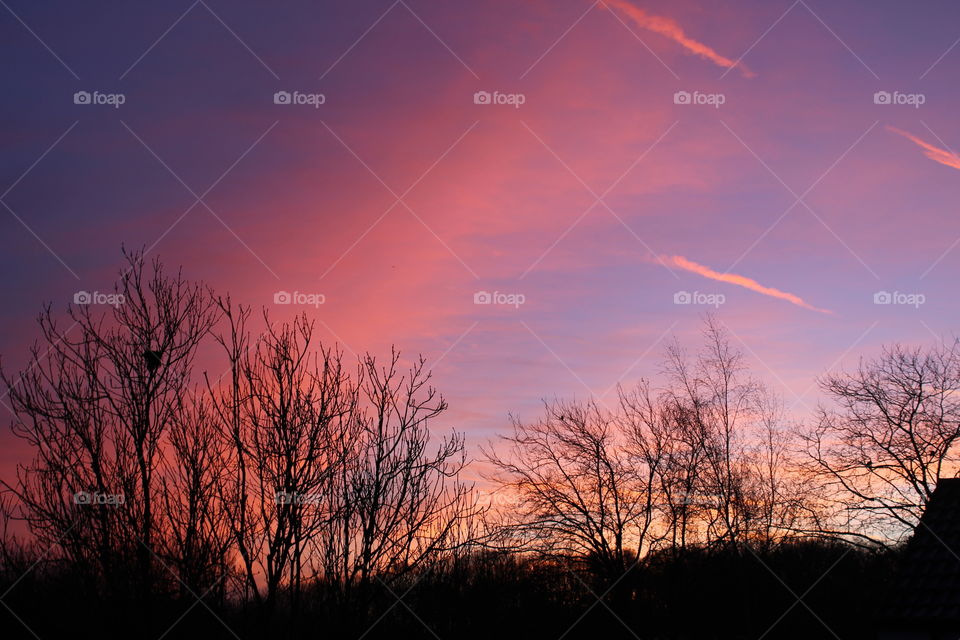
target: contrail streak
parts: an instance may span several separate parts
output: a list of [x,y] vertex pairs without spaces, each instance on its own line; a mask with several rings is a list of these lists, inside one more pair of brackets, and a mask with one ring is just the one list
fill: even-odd
[[742,64],[723,56],[710,47],[688,36],[677,22],[670,18],[650,14],[625,0],[604,0],[604,4],[620,11],[641,28],[660,34],[674,41],[691,53],[710,61],[721,67],[728,68],[737,67],[745,77],[755,77],[753,73]]
[[733,284],[772,297],[784,300],[801,307],[822,313],[832,314],[832,311],[815,307],[794,294],[765,286],[750,278],[736,274],[718,272],[710,268],[692,261],[682,256],[661,256],[661,260],[682,269],[713,280]]
[[960,157],[949,151],[937,147],[907,132],[888,125],[886,128],[890,131],[904,137],[913,142],[924,150],[924,155],[934,161],[952,168],[960,170]]

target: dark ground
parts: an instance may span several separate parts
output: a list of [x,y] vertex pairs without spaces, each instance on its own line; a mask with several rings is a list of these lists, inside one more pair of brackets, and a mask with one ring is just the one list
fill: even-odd
[[209,597],[202,603],[195,597],[152,596],[147,607],[130,592],[107,597],[68,574],[39,566],[12,587],[14,575],[5,580],[0,619],[2,638],[203,638],[364,638],[368,639],[431,638],[466,640],[474,638],[576,639],[581,638],[686,638],[707,639],[812,638],[872,639],[901,552],[869,553],[846,546],[807,542],[782,546],[772,551],[688,551],[680,557],[659,556],[633,568],[614,584],[558,564],[529,561],[506,555],[487,554],[462,560],[454,565],[387,585],[378,581],[370,587],[366,607],[332,599],[329,590],[317,587],[303,596],[300,610],[294,617],[287,602],[279,604],[271,616],[261,607],[241,607]]

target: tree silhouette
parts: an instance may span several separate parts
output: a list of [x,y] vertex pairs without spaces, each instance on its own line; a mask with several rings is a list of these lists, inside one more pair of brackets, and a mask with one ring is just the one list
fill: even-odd
[[[115,589],[135,588],[145,602],[157,576],[154,558],[165,526],[158,513],[162,500],[165,439],[182,414],[197,348],[219,316],[203,287],[184,280],[180,273],[168,275],[158,260],[147,270],[141,253],[124,253],[128,264],[113,293],[120,302],[103,314],[94,305],[72,305],[67,312],[70,325],[65,330],[48,305],[39,318],[42,340],[32,348],[34,364],[15,376],[2,373],[15,418],[11,429],[34,449],[34,461],[18,467],[16,482],[5,486],[18,498],[18,512],[42,544],[59,546],[79,566],[89,568]],[[164,356],[147,358],[145,352]],[[97,504],[103,498],[108,507]]]
[[[208,636],[210,619],[186,618],[201,602],[221,628],[243,628],[245,637],[313,637],[318,626],[343,636],[489,637],[503,620],[532,638],[570,634],[615,635],[625,626],[657,637],[729,634],[687,618],[694,605],[713,616],[740,616],[757,638],[778,624],[804,638],[817,631],[780,596],[826,584],[818,611],[853,637],[899,556],[878,546],[908,533],[940,478],[955,474],[960,417],[957,343],[927,350],[893,347],[852,373],[826,376],[821,385],[834,402],[809,426],[788,424],[780,400],[752,375],[718,317],[706,316],[701,348],[689,354],[676,340],[665,350],[658,379],[619,388],[615,404],[553,400],[535,421],[512,419],[510,431],[482,452],[500,505],[488,508],[464,477],[468,461],[465,434],[433,428],[449,408],[422,357],[407,362],[395,347],[385,359],[366,352],[349,359],[338,347],[322,344],[306,314],[277,320],[248,308],[129,252],[110,307],[75,303],[61,323],[48,305],[42,312],[33,363],[15,375],[1,372],[14,414],[12,429],[33,452],[0,495],[0,580],[14,596],[47,638],[70,632],[68,616],[48,616],[45,597],[65,611],[120,610],[87,623],[93,636],[160,637],[174,626],[187,637]],[[769,567],[790,586],[785,593],[771,579]],[[605,622],[595,615],[599,603],[614,616]],[[10,532],[18,520],[27,524],[27,536]],[[730,579],[750,587],[727,594]],[[200,350],[209,369],[195,372]]]
[[823,522],[821,528],[830,533],[877,542],[896,541],[915,526],[939,479],[957,474],[957,442],[960,437],[960,342],[925,348],[896,346],[884,349],[880,356],[871,360],[862,360],[855,372],[826,375],[819,383],[834,405],[820,409],[814,427],[803,432],[808,471],[820,482],[823,501],[831,507],[832,520]]

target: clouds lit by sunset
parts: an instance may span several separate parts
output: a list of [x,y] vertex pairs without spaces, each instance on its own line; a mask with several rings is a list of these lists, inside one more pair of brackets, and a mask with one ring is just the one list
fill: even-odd
[[816,308],[794,294],[782,291],[772,287],[765,286],[752,279],[741,275],[729,273],[720,273],[710,268],[687,259],[682,256],[669,256],[662,259],[679,268],[715,281],[733,284],[756,292],[763,295],[781,299],[803,308],[824,313],[831,313],[830,311]]
[[[698,337],[703,313],[713,311],[747,347],[755,371],[777,371],[770,382],[800,419],[817,405],[816,377],[888,342],[922,343],[955,332],[960,306],[954,282],[960,263],[957,160],[960,57],[957,3],[858,3],[770,1],[564,0],[461,2],[362,0],[335,3],[231,1],[111,4],[8,0],[0,12],[0,41],[13,52],[2,72],[0,189],[3,361],[10,369],[27,365],[37,312],[48,302],[62,312],[78,292],[110,293],[124,247],[139,247],[239,302],[267,307],[274,320],[305,311],[318,321],[318,337],[349,352],[402,350],[406,359],[422,352],[451,408],[445,419],[481,443],[503,427],[509,413],[535,413],[542,398],[579,397],[656,375],[665,341]],[[722,305],[674,304],[677,292],[707,294]],[[877,93],[925,97],[921,101],[874,101]],[[923,305],[896,304],[894,293],[925,296]]]
[[956,169],[960,169],[960,158],[955,153],[938,147],[925,141],[918,137],[907,132],[891,126],[887,128],[892,132],[902,136],[915,144],[922,149],[925,156],[934,161],[949,167]]
[[668,38],[692,54],[700,57],[724,68],[738,67],[744,76],[749,77],[755,75],[742,64],[721,55],[707,45],[688,36],[676,21],[667,17],[652,15],[627,0],[605,0],[604,4],[623,13],[637,26]]

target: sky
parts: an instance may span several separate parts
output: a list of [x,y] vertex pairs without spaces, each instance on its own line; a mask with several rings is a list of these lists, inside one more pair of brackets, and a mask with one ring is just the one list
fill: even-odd
[[[474,2],[443,0],[84,2],[1,0],[0,105],[0,358],[8,371],[27,367],[37,312],[48,302],[62,314],[78,292],[108,292],[122,264],[121,247],[139,248],[244,303],[267,306],[275,319],[307,311],[323,340],[354,352],[423,354],[451,408],[440,426],[464,430],[475,445],[508,428],[508,414],[534,419],[542,399],[598,397],[612,403],[617,385],[657,376],[659,356],[672,337],[695,347],[705,312],[714,311],[752,367],[784,400],[792,416],[803,420],[818,405],[817,376],[849,367],[889,343],[927,344],[954,335],[958,301],[960,159],[951,149],[960,149],[960,6],[948,0],[923,2],[826,0],[547,0]],[[21,453],[7,428],[0,435],[0,466],[16,461]]]

